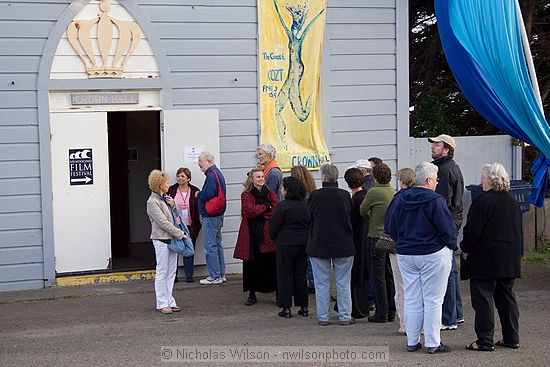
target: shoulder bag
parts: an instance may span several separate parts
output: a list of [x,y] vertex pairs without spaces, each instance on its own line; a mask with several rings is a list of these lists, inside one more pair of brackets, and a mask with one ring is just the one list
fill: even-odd
[[394,254],[396,253],[395,248],[395,243],[391,237],[385,233],[383,233],[379,238],[375,244],[375,248],[380,250]]
[[205,202],[205,209],[208,215],[212,216],[216,216],[220,214],[225,209],[226,205],[226,198],[219,180],[218,173],[214,170],[212,170],[216,178],[218,186],[218,190],[217,195],[211,198]]
[[189,257],[194,255],[194,247],[189,230],[179,214],[177,215],[180,220],[180,224],[178,224],[174,212],[171,207],[167,203],[168,208],[172,215],[174,225],[182,230],[185,234],[184,239],[172,239],[168,247],[169,250],[177,253],[185,257]]

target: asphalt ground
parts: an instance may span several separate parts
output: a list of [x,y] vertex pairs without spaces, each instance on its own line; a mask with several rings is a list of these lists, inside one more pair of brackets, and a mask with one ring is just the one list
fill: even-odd
[[[180,349],[169,349],[178,359],[171,365],[226,366],[246,366],[275,364],[271,358],[267,364],[256,360],[229,357],[230,347],[249,348],[251,352],[281,350],[286,346],[303,347],[314,357],[324,356],[312,352],[319,346],[329,354],[332,348],[350,348],[387,347],[387,362],[368,363],[374,366],[550,366],[550,359],[547,351],[550,338],[549,322],[550,298],[550,264],[523,264],[523,278],[517,281],[516,289],[520,310],[521,349],[515,350],[498,348],[493,352],[474,352],[465,350],[464,346],[475,339],[468,283],[461,282],[466,322],[455,331],[442,331],[442,341],[452,348],[451,353],[430,355],[423,350],[412,353],[405,351],[406,338],[397,333],[398,323],[372,324],[363,319],[350,326],[340,326],[334,312],[329,326],[319,326],[315,317],[315,296],[310,297],[310,315],[307,319],[296,315],[297,307],[291,319],[278,318],[274,294],[258,294],[258,304],[250,307],[243,306],[247,294],[243,293],[240,275],[229,276],[227,283],[217,286],[202,286],[198,284],[176,283],[174,295],[183,311],[165,316],[154,309],[154,289],[153,280],[0,293],[0,366],[166,366],[167,353],[162,346],[176,346]],[[204,363],[189,363],[192,356],[185,357],[185,351],[192,351],[189,346],[201,346],[215,352],[228,354],[223,363],[212,354],[204,356],[211,358]],[[280,366],[359,366],[354,362],[337,362],[333,359],[326,362],[319,361],[298,363],[287,360],[275,363]],[[500,325],[496,327],[495,340],[500,339]]]

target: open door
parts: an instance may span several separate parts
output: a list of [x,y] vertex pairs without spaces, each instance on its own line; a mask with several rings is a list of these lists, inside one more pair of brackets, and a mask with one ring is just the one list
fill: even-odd
[[107,119],[107,112],[67,112],[67,113],[50,113],[51,137],[54,240],[56,273],[67,273],[108,269],[110,265],[110,224],[109,179]]
[[[191,184],[201,188],[204,181],[204,174],[198,166],[198,156],[202,150],[212,152],[216,160],[216,165],[220,167],[219,119],[218,110],[170,110],[162,112],[162,147],[161,156],[163,169],[170,173],[171,184],[175,183],[175,173],[179,167],[186,167],[190,169],[192,175]],[[205,264],[201,232],[196,247],[195,264]]]

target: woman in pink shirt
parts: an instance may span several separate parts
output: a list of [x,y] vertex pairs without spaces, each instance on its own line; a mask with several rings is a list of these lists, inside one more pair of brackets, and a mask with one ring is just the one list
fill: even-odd
[[[180,167],[176,173],[176,178],[177,182],[169,188],[168,193],[174,200],[181,218],[184,220],[190,231],[193,244],[195,245],[201,228],[201,224],[199,216],[197,199],[195,195],[200,189],[190,183],[191,179],[191,171],[185,167]],[[190,283],[194,281],[193,276],[193,272],[194,256],[183,257],[184,263],[184,269],[186,277],[186,281]]]

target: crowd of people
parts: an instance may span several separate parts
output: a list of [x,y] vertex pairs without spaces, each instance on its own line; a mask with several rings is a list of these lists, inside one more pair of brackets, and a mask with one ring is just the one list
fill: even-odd
[[[469,279],[472,303],[475,313],[474,328],[478,339],[465,346],[468,350],[491,351],[496,347],[519,348],[519,312],[513,289],[514,279],[520,277],[521,213],[517,202],[509,192],[509,177],[503,166],[497,163],[483,166],[481,184],[483,192],[470,206],[460,246],[460,277],[455,255],[458,249],[457,236],[463,221],[462,199],[464,184],[460,168],[453,159],[456,143],[452,137],[444,134],[430,139],[433,162],[420,162],[414,169],[402,168],[396,174],[400,190],[392,188],[392,169],[379,158],[360,159],[342,175],[350,191],[337,187],[340,173],[335,165],[327,164],[320,167],[321,188],[317,189],[311,173],[303,166],[293,167],[285,178],[276,160],[276,150],[271,144],[262,144],[256,149],[257,165],[248,172],[241,196],[241,222],[233,257],[243,261],[243,291],[249,293],[244,305],[251,306],[257,303],[256,292],[274,293],[281,318],[293,318],[292,306],[299,307],[297,315],[309,317],[309,293],[315,294],[317,320],[320,326],[329,326],[331,298],[336,301],[334,307],[340,325],[351,325],[358,318],[377,323],[399,322],[398,332],[407,336],[407,351],[414,352],[422,348],[421,335],[424,334],[424,347],[429,354],[447,352],[451,349],[441,341],[441,330],[455,330],[464,320],[459,281]],[[204,285],[216,285],[226,281],[221,231],[225,212],[225,179],[209,152],[201,152],[198,163],[206,178],[201,190],[190,184],[192,172],[182,166],[176,173],[176,184],[170,187],[168,173],[154,169],[149,176],[151,195],[146,205],[152,226],[151,236],[157,259],[155,284],[156,306],[162,314],[181,311],[171,294],[177,270],[177,255],[167,248],[172,239],[181,239],[187,235],[173,218],[185,223],[194,243],[202,229],[208,276],[199,282]],[[502,326],[502,338],[494,343],[494,306],[498,312]],[[186,282],[193,282],[193,256],[183,259]],[[333,275],[336,294],[331,296],[331,275]]]

